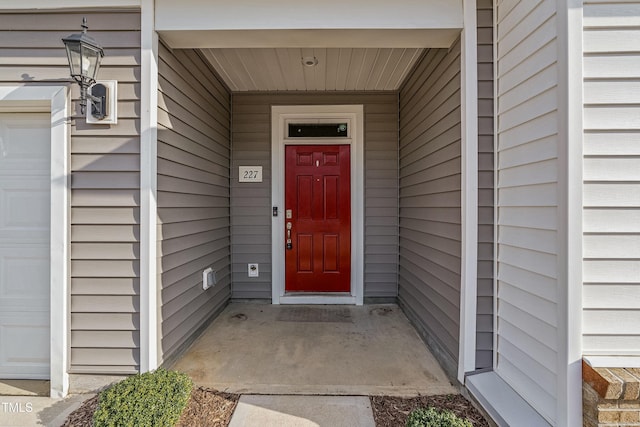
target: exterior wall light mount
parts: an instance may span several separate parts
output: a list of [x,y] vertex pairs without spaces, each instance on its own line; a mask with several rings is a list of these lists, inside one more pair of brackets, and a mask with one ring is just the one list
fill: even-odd
[[76,33],[62,39],[66,49],[70,70],[71,77],[79,84],[81,91],[81,98],[80,102],[82,115],[86,113],[87,100],[89,100],[91,107],[91,116],[99,120],[104,119],[108,113],[107,108],[108,90],[107,86],[100,84],[96,84],[96,78],[104,52],[103,48],[96,42],[96,40],[87,34],[88,26],[85,18],[83,18],[82,27],[82,33]]
[[310,67],[311,68],[317,66],[319,61],[318,60],[315,56],[308,56],[301,58],[301,60],[302,64],[306,67]]

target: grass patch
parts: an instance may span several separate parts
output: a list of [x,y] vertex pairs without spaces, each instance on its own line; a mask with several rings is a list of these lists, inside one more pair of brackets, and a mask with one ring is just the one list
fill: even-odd
[[192,381],[186,374],[162,369],[130,377],[114,385],[100,393],[97,409],[93,417],[93,425],[97,427],[134,426],[147,427],[172,427],[176,424],[188,402],[193,385]]

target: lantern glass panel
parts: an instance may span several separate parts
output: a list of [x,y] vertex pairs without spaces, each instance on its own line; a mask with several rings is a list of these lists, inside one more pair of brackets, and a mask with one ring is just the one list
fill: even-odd
[[82,74],[87,77],[93,81],[95,81],[99,67],[99,60],[101,56],[101,52],[89,46],[83,46],[82,65]]
[[80,43],[67,43],[66,46],[71,75],[73,76],[77,76],[81,74],[81,59],[82,61],[81,48]]

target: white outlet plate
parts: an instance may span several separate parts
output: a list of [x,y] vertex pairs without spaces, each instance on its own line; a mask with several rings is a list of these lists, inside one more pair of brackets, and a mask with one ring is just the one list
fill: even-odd
[[249,263],[248,266],[248,276],[251,277],[259,277],[259,268],[257,263]]

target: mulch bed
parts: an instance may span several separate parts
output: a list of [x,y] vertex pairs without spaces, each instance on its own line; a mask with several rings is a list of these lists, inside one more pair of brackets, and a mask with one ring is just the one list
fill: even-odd
[[226,393],[202,387],[196,387],[192,392],[191,397],[176,427],[224,427],[228,426],[240,396],[237,394]]
[[[404,426],[411,411],[418,408],[432,406],[442,409],[449,409],[459,416],[464,417],[471,421],[474,427],[489,427],[488,423],[480,413],[463,397],[459,395],[441,395],[437,396],[423,396],[411,398],[406,398],[387,396],[370,396],[376,427],[395,427]],[[192,392],[191,397],[176,427],[227,427],[240,396],[236,394],[226,393],[202,387],[195,387]],[[92,417],[97,405],[98,397],[96,396],[84,402],[81,407],[69,415],[62,427],[86,427],[91,426]]]
[[[220,392],[215,390],[202,387],[194,387],[191,393],[190,399],[177,424],[176,427],[226,427],[229,423],[238,401],[240,395]],[[91,427],[94,413],[98,403],[98,395],[84,402],[82,406],[69,415],[62,427]]]
[[91,426],[92,424],[93,415],[97,407],[98,401],[98,397],[97,395],[87,400],[76,410],[69,415],[61,427],[78,427]]
[[439,395],[435,396],[422,396],[410,398],[406,398],[387,396],[370,396],[376,427],[394,427],[405,426],[409,415],[414,410],[420,408],[425,408],[431,406],[441,409],[446,409],[450,410],[460,417],[466,418],[471,422],[474,427],[489,427],[489,424],[479,411],[467,400],[462,395]]

